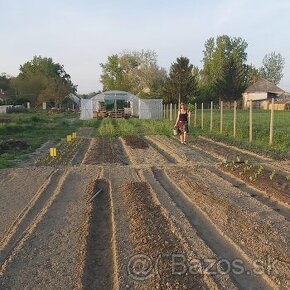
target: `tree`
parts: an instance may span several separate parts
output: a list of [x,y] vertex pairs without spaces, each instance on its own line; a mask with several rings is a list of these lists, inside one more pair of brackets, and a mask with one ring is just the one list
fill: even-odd
[[260,69],[260,73],[262,77],[268,80],[277,85],[281,80],[283,77],[283,71],[285,63],[285,60],[280,53],[277,53],[273,52],[269,54],[266,54],[264,58],[263,59],[263,65]]
[[222,74],[230,56],[232,56],[237,65],[241,67],[246,63],[247,57],[246,49],[248,45],[242,38],[238,37],[233,38],[226,35],[223,35],[216,38],[211,38],[206,41],[205,46],[203,61],[203,67],[201,71],[201,79],[199,84],[200,92],[204,97],[207,101],[212,100],[218,100],[218,96],[216,94],[216,84]]
[[48,58],[39,56],[34,56],[33,59],[20,66],[20,72],[18,76],[12,81],[13,86],[15,89],[19,97],[24,97],[28,99],[33,103],[38,103],[44,101],[49,101],[53,99],[56,103],[60,103],[65,98],[67,94],[76,92],[76,86],[72,83],[70,75],[66,73],[64,67],[58,63],[53,62],[52,58]]
[[170,69],[169,76],[166,80],[163,90],[163,97],[166,102],[179,102],[179,98],[183,102],[188,102],[193,100],[197,91],[198,72],[198,68],[193,66],[188,58],[184,57],[180,57],[171,65]]
[[166,76],[166,71],[157,65],[157,55],[154,51],[148,50],[139,52],[137,51],[123,51],[122,53],[109,56],[106,63],[101,63],[102,70],[101,81],[104,91],[109,90],[120,90],[129,91],[134,94],[144,97],[150,97],[159,93],[160,89],[164,83]]
[[247,66],[243,64],[242,65],[236,60],[234,55],[230,55],[225,62],[223,66],[222,72],[220,76],[216,81],[215,86],[215,91],[221,100],[232,101],[239,99],[242,95],[247,86]]

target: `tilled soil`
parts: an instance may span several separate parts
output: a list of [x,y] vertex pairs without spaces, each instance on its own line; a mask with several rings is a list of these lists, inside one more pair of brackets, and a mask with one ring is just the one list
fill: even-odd
[[[207,149],[207,142],[187,146],[179,144],[177,139],[164,136],[114,138],[91,138],[93,130],[89,128],[78,132],[81,142],[67,145],[74,147],[49,166],[27,167],[0,171],[0,197],[2,237],[0,247],[0,289],[179,289],[290,289],[290,228],[289,213],[283,207],[283,212],[275,211],[267,195],[262,200],[255,197],[255,189],[238,188],[235,177],[227,178],[217,165],[222,158],[236,155],[235,149],[227,148],[223,151]],[[218,260],[239,259],[246,262],[248,271],[239,276],[230,272],[215,274],[204,271],[195,262],[210,259]],[[266,163],[271,161],[250,154],[257,161]],[[99,188],[103,189],[93,201],[89,200]],[[256,262],[260,267],[260,274],[256,276]],[[42,165],[51,164],[43,161]],[[187,267],[184,272],[184,261]]]
[[270,159],[260,156],[255,155],[257,154],[252,154],[248,153],[244,150],[241,150],[237,148],[232,147],[216,142],[210,140],[205,138],[200,137],[198,138],[190,138],[190,145],[193,145],[213,155],[222,160],[228,160],[230,161],[235,160],[238,156],[241,160],[245,161],[247,160],[252,162],[259,163],[264,162]]
[[[225,187],[220,179],[203,169],[195,168],[191,174],[188,170],[172,169],[167,174],[181,189],[186,194],[191,198],[200,209],[208,215],[211,220],[215,221],[217,227],[235,243],[240,247],[243,252],[255,261],[261,261],[265,272],[267,264],[275,262],[275,266],[267,273],[274,281],[284,289],[290,286],[290,261],[289,257],[290,245],[289,241],[290,233],[290,223],[284,217],[262,205],[242,192],[234,188],[229,188]],[[205,175],[210,182],[206,184],[202,182]]]
[[130,238],[132,242],[135,253],[138,253],[138,259],[147,257],[145,265],[130,264],[129,271],[133,274],[137,275],[139,271],[144,270],[149,271],[152,266],[153,261],[158,261],[158,269],[157,273],[150,273],[145,277],[134,277],[141,278],[138,289],[205,289],[206,285],[202,279],[201,274],[190,275],[187,273],[184,275],[174,275],[172,272],[172,255],[182,254],[186,253],[177,237],[172,231],[167,219],[162,213],[162,208],[155,203],[149,187],[146,182],[134,182],[125,185],[121,188],[128,209],[128,213],[130,232]]
[[131,163],[134,165],[146,166],[151,165],[156,165],[160,166],[169,164],[170,162],[167,157],[162,155],[161,152],[155,149],[151,146],[143,139],[140,137],[134,137],[133,139],[129,138],[129,143],[126,142],[127,139],[122,138],[123,145],[125,149],[125,151]]
[[86,147],[88,143],[88,140],[80,138],[76,138],[78,139],[74,139],[70,142],[62,141],[56,148],[56,153],[57,151],[56,157],[51,157],[50,154],[49,149],[42,157],[35,161],[35,166],[52,166],[71,165],[77,154],[82,154],[78,152],[83,152]]
[[259,166],[242,164],[237,164],[231,163],[229,164],[222,164],[220,167],[222,170],[229,173],[260,190],[266,194],[270,198],[278,201],[283,203],[290,208],[290,176],[273,171],[263,167],[262,166],[259,172]]
[[[83,247],[81,248],[80,255],[80,280],[77,285],[77,288],[82,289],[115,289],[112,272],[114,272],[113,262],[112,239],[112,224],[110,192],[109,183],[103,179],[99,179],[89,183],[87,190],[87,198],[88,204],[86,208],[85,222],[81,239]],[[103,190],[92,200],[91,200],[98,191]]]
[[83,163],[86,164],[96,165],[103,164],[126,164],[126,157],[123,152],[122,148],[119,148],[122,146],[119,141],[118,139],[112,139],[108,137],[101,137],[99,138],[94,138],[86,155]]

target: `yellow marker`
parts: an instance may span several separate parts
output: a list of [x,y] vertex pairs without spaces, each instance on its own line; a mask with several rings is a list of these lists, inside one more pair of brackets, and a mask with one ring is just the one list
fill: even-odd
[[75,139],[76,137],[76,132],[73,132],[72,135],[72,139]]
[[72,136],[71,135],[67,135],[67,142],[70,142],[72,140]]
[[56,157],[56,148],[53,147],[49,149],[51,150],[49,151],[50,153],[51,158],[52,157]]

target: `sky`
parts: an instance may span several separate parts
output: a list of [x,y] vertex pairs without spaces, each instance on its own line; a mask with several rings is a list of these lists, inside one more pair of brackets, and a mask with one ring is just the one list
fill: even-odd
[[158,64],[168,70],[177,57],[184,56],[188,57],[192,64],[202,68],[202,63],[204,44],[208,38],[226,34],[232,37],[242,37],[248,44],[248,63],[260,67],[265,54],[275,51],[280,52],[285,59],[284,76],[279,85],[282,89],[290,91],[290,0],[155,0],[51,0],[47,1],[39,0],[0,0],[0,33],[1,37],[0,56],[0,73],[5,72],[10,75],[18,76],[20,65],[31,60],[36,54],[45,57],[51,57],[54,61],[63,65],[67,73],[71,75],[73,83],[78,85],[78,93],[83,94],[102,90],[100,79],[101,70],[100,63],[106,62],[108,56],[127,50],[137,50],[148,49],[156,51],[158,58]]

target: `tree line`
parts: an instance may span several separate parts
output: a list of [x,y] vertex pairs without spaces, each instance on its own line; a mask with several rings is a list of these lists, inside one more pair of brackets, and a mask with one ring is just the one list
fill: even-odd
[[73,83],[69,74],[65,70],[63,65],[56,63],[50,58],[38,56],[34,56],[32,60],[27,62],[20,66],[20,71],[17,77],[10,76],[5,73],[0,74],[0,89],[11,99],[6,101],[9,103],[22,104],[29,101],[34,106],[43,102],[53,102],[57,105],[63,103],[67,96],[71,93],[75,93],[77,88]]
[[[285,61],[281,54],[273,52],[265,55],[262,66],[260,68],[247,64],[247,50],[248,44],[241,37],[232,37],[225,35],[209,38],[205,43],[203,52],[202,67],[191,64],[190,59],[182,55],[172,63],[168,72],[158,65],[156,52],[152,50],[132,51],[124,51],[118,54],[108,56],[106,62],[100,64],[102,71],[100,79],[104,91],[111,90],[121,90],[130,92],[143,98],[163,98],[165,102],[177,103],[179,99],[185,102],[206,102],[224,100],[236,100],[240,99],[245,89],[259,79],[264,78],[277,85],[282,78]],[[0,74],[0,90],[8,96],[12,96],[14,101],[19,103],[30,102],[35,105],[45,102],[63,103],[68,95],[77,91],[77,86],[72,83],[70,75],[65,70],[63,65],[56,63],[50,58],[38,56],[34,56],[33,59],[21,65],[19,74],[15,78],[4,73]],[[91,93],[82,97],[89,97],[95,94]]]
[[189,58],[182,56],[177,58],[171,65],[168,74],[164,68],[158,66],[156,52],[151,50],[133,51],[134,52],[126,51],[109,56],[106,62],[101,64],[102,72],[101,77],[101,81],[104,91],[109,90],[124,90],[140,96],[146,98],[162,97],[165,102],[178,102],[179,98],[185,102],[204,102],[224,100],[237,100],[241,98],[244,91],[247,87],[263,77],[275,84],[279,83],[283,76],[283,70],[285,61],[281,54],[273,52],[265,55],[263,59],[263,64],[260,68],[247,64],[247,49],[248,45],[245,40],[239,37],[232,37],[225,35],[215,37],[209,38],[205,43],[203,52],[202,67],[200,68],[190,63]]

